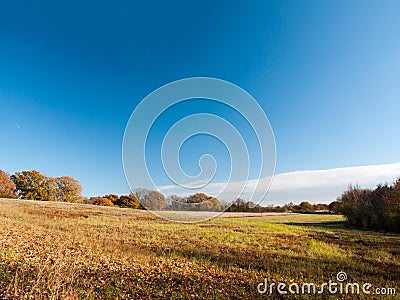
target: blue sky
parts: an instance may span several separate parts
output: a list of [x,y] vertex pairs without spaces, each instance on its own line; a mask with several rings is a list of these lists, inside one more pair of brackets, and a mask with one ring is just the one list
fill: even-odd
[[[277,151],[276,173],[388,164],[399,162],[400,61],[400,3],[395,1],[257,1],[236,3],[229,1],[117,1],[9,1],[0,3],[0,124],[2,131],[0,154],[0,168],[9,172],[36,169],[51,176],[71,175],[81,181],[86,196],[128,192],[121,161],[121,147],[125,126],[133,110],[145,96],[163,84],[186,77],[205,76],[220,78],[241,86],[255,98],[267,114],[275,134]],[[184,163],[190,173],[191,151],[187,151],[189,156]]]

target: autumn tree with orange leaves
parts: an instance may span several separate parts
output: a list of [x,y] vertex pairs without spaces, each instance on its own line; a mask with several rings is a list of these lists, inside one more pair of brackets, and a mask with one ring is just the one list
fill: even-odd
[[0,170],[0,198],[15,198],[16,196],[16,191],[15,184],[11,181],[10,177],[7,173],[2,170]]

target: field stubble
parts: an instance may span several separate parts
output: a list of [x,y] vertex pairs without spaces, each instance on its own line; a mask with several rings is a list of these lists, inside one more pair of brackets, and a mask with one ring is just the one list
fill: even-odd
[[[310,282],[320,284],[334,278],[339,271],[345,271],[352,282],[369,282],[376,287],[397,287],[400,279],[400,236],[396,235],[346,229],[342,217],[331,215],[280,215],[246,218],[217,218],[207,222],[194,224],[172,223],[156,217],[146,211],[72,204],[12,200],[0,200],[0,298],[15,299],[229,299],[265,299],[267,295],[259,295],[256,286],[266,278],[271,282],[297,283]],[[339,295],[324,295],[324,298],[338,299]],[[303,299],[316,297],[309,295],[302,295]],[[387,296],[394,299],[398,296]]]

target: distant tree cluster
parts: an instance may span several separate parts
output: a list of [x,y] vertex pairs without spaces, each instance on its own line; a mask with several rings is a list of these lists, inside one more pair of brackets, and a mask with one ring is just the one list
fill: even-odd
[[157,191],[153,190],[149,190],[141,188],[137,188],[133,193],[144,207],[151,210],[155,210],[159,211],[167,209],[166,208],[166,198],[164,195]]
[[400,177],[393,185],[379,185],[374,189],[362,189],[358,187],[351,187],[347,190],[338,198],[336,202],[331,203],[331,210],[337,213],[343,214],[347,219],[350,225],[359,228],[380,230],[400,232]]
[[54,201],[58,201],[79,203],[83,203],[82,188],[77,180],[69,176],[53,177],[46,176],[35,170],[17,172],[11,176],[0,170],[0,197],[11,198],[16,198],[32,200]]
[[94,197],[89,198],[86,202],[91,204],[105,206],[114,206],[134,208],[147,209],[162,211],[170,210],[175,211],[183,210],[200,211],[221,211],[223,208],[220,202],[217,198],[201,193],[194,194],[187,197],[182,197],[174,195],[167,198],[161,193],[157,191],[140,188],[137,188],[132,194],[128,195],[119,196],[111,194],[110,195]]
[[118,206],[124,208],[132,208],[136,209],[141,207],[141,205],[138,199],[135,195],[132,194],[128,195],[123,195],[119,196],[114,194],[110,194],[100,197],[101,196],[96,197],[92,197],[87,200],[86,203],[95,205],[104,206]]
[[175,195],[170,196],[167,200],[166,205],[166,210],[173,210],[182,211],[186,210],[197,211],[220,211],[225,210],[218,199],[214,197],[207,195],[203,193],[197,193],[186,197],[182,197]]
[[301,202],[298,206],[293,203],[286,204],[282,206],[276,206],[272,205],[266,206],[261,206],[250,201],[246,201],[239,198],[226,210],[229,212],[254,212],[258,213],[275,212],[284,212],[307,213],[312,213],[324,211],[323,212],[330,210],[328,204],[312,204],[308,202]]

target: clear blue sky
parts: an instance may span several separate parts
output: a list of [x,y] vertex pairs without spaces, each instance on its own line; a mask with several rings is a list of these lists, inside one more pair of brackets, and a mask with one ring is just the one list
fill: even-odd
[[244,88],[258,100],[268,116],[275,133],[277,152],[277,173],[399,162],[400,64],[400,1],[109,1],[1,1],[0,8],[0,122],[1,129],[0,168],[10,173],[23,170],[36,169],[50,176],[70,175],[81,181],[86,196],[128,192],[121,161],[121,146],[125,126],[134,108],[146,95],[163,84],[186,77],[201,76],[215,77],[230,81]]

